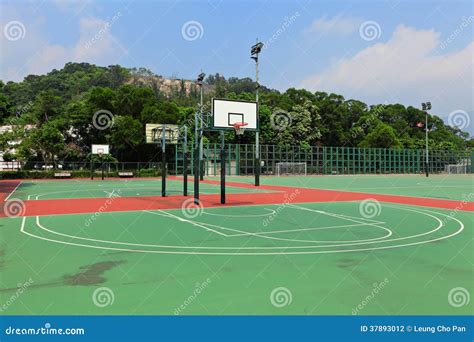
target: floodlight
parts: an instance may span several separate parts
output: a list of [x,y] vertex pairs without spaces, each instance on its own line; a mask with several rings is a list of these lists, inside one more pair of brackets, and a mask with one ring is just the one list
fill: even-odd
[[264,45],[262,42],[258,42],[258,43],[252,46],[251,49],[251,54],[252,56],[257,55],[260,53]]
[[206,75],[205,73],[200,73],[197,78],[197,82],[198,84],[202,84],[203,81]]
[[431,102],[427,102],[426,104],[427,108],[425,109],[430,110],[431,108]]
[[421,104],[422,106],[422,110],[425,111],[427,107],[426,104],[427,103],[423,103]]

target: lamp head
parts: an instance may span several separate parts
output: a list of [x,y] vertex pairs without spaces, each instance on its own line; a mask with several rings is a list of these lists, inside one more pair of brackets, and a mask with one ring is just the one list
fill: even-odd
[[258,42],[258,43],[252,46],[251,49],[251,56],[256,55],[260,53],[264,45],[262,42]]

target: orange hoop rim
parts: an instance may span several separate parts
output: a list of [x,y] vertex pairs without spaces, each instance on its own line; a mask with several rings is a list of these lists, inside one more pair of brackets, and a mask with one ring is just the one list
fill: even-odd
[[233,125],[235,129],[239,129],[248,125],[248,123],[244,122],[237,122],[233,124]]
[[244,133],[245,127],[246,126],[249,124],[245,122],[237,122],[233,124],[233,126],[237,135],[242,135]]

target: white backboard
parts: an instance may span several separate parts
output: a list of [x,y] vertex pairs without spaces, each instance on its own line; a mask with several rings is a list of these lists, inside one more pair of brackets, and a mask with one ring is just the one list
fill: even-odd
[[162,136],[163,132],[163,127],[165,127],[165,139],[167,143],[174,144],[178,143],[179,133],[179,126],[172,124],[146,124],[146,143],[161,143]]
[[92,154],[109,154],[109,145],[93,144],[92,147]]
[[252,131],[256,131],[259,129],[258,116],[258,106],[256,102],[240,101],[238,100],[212,99],[212,116],[213,118],[212,129],[234,129],[233,124],[239,122],[243,122],[247,123],[246,130]]

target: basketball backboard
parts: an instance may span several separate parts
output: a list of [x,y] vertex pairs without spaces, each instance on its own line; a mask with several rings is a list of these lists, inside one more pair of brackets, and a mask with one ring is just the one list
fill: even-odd
[[249,131],[258,131],[259,127],[258,118],[258,105],[256,102],[222,99],[212,99],[212,122],[211,129],[219,130],[224,129],[234,130],[234,123],[247,123],[245,129]]
[[179,136],[179,126],[172,124],[146,124],[146,143],[156,143],[160,144],[162,141],[163,127],[165,127],[165,139],[167,143],[172,144],[177,144]]
[[95,144],[93,144],[92,147],[92,154],[97,154],[102,155],[109,154],[109,145]]

